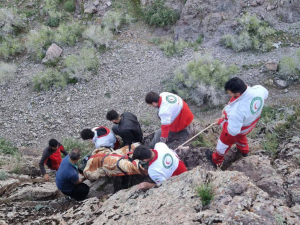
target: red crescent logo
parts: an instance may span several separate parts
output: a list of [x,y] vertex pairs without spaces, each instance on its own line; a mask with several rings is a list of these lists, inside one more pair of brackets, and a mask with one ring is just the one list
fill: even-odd
[[170,164],[171,162],[170,160],[168,163],[166,159],[166,164]]
[[256,106],[257,103],[255,103],[254,108],[257,109],[258,109]]

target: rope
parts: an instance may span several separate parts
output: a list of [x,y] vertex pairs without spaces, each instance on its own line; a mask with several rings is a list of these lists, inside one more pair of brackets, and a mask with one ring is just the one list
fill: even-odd
[[191,138],[179,146],[173,151],[175,151],[182,147],[189,142],[202,133],[214,125],[216,124],[214,123],[213,123],[201,131]]

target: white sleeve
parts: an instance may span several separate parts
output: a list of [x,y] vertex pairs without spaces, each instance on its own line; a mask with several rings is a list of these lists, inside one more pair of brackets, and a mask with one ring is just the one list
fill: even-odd
[[150,178],[155,182],[157,183],[155,184],[159,184],[161,183],[165,180],[167,179],[159,173],[159,172],[151,170],[152,171],[148,171],[149,173]]
[[172,120],[172,114],[168,111],[170,110],[163,110],[159,111],[159,116],[161,120],[161,124],[163,125],[167,125],[171,124]]

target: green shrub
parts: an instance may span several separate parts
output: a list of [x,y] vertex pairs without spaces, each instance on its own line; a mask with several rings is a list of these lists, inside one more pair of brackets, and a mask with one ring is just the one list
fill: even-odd
[[11,79],[15,77],[16,75],[17,68],[15,64],[11,64],[2,62],[0,62],[0,85],[4,85],[8,83]]
[[91,25],[85,30],[83,34],[84,38],[93,42],[98,48],[101,46],[109,47],[110,43],[113,38],[113,34],[112,33],[109,29],[108,27],[102,28],[99,26]]
[[13,8],[0,8],[0,42],[1,40],[1,39],[7,37],[7,36],[16,35],[26,27],[26,16],[18,12],[17,9]]
[[125,6],[127,10],[128,14],[135,18],[142,18],[143,16],[143,12],[140,2],[140,0],[127,0]]
[[99,59],[98,59],[96,54],[97,54],[96,50],[93,48],[88,48],[84,47],[80,52],[79,54],[74,54],[67,57],[66,58],[64,63],[65,65],[65,69],[71,79],[82,80],[90,80],[92,76],[97,70],[99,66]]
[[292,57],[284,56],[281,60],[279,64],[279,76],[284,79],[293,81],[294,80],[298,80],[300,77],[300,49],[298,49],[295,55],[295,56]]
[[267,133],[264,138],[264,140],[262,144],[263,149],[271,153],[273,157],[274,156],[275,156],[277,151],[278,141],[277,133],[275,132],[271,133]]
[[20,53],[24,50],[24,45],[23,47],[21,40],[18,38],[14,38],[13,36],[9,36],[5,38],[0,45],[0,57],[1,57],[6,60],[10,59],[13,56]]
[[62,73],[53,68],[49,68],[33,77],[34,90],[38,91],[47,90],[54,86],[55,87],[61,87],[61,88],[65,87],[70,79],[66,73]]
[[164,52],[166,56],[171,57],[175,56],[173,55],[177,55],[181,56],[185,48],[189,47],[189,43],[183,40],[178,41],[180,42],[175,42],[171,40],[166,40],[160,45],[160,49]]
[[200,135],[193,141],[191,143],[193,147],[206,147],[211,148],[215,147],[215,142],[208,137],[206,137],[202,134]]
[[119,29],[123,26],[131,23],[131,19],[132,20],[129,15],[124,13],[120,11],[108,11],[103,17],[102,24],[103,26],[108,28],[112,31],[120,32],[119,31]]
[[74,0],[69,0],[64,3],[64,8],[67,12],[71,12],[71,13],[75,11],[76,6]]
[[174,79],[169,81],[166,87],[168,91],[176,93],[186,100],[190,100],[198,105],[202,105],[204,103],[209,103],[215,105],[221,104],[226,96],[223,92],[223,86],[230,76],[237,74],[238,70],[235,65],[231,65],[228,67],[224,64],[219,61],[220,60],[215,60],[209,56],[205,56],[191,61],[176,70]]
[[59,12],[58,8],[57,8],[59,4],[59,0],[46,0],[44,1],[45,5],[43,8],[44,13],[48,16],[48,20],[46,22],[48,26],[53,27],[57,27],[59,24],[62,17],[63,16],[61,12]]
[[222,36],[220,42],[225,46],[232,49],[237,52],[251,50],[258,50],[263,52],[268,51],[272,49],[272,44],[273,44],[271,39],[275,33],[274,29],[269,27],[267,23],[262,21],[255,16],[257,15],[250,15],[249,13],[245,13],[241,18],[237,19],[238,25],[235,35],[226,35]]
[[53,39],[53,34],[50,28],[45,26],[43,26],[38,30],[32,30],[27,36],[27,40],[25,43],[28,53],[31,53],[35,59],[40,60],[44,57],[47,49],[52,43]]
[[146,23],[152,26],[159,27],[163,27],[167,26],[172,25],[179,19],[179,13],[172,9],[165,6],[164,5],[164,1],[160,0],[156,0],[149,5],[144,11],[144,16]]
[[4,170],[0,170],[0,181],[7,180],[9,177],[5,171]]
[[196,190],[196,191],[201,199],[203,207],[204,206],[210,204],[210,202],[213,200],[214,196],[213,189],[212,185],[208,184],[202,184],[200,188],[199,186]]
[[0,151],[1,153],[10,155],[15,156],[19,154],[19,149],[14,146],[13,145],[11,142],[6,140],[2,138],[0,138]]
[[77,22],[72,22],[74,23],[66,24],[61,24],[54,34],[54,42],[58,44],[60,46],[74,46],[78,40],[78,39],[82,37],[82,33],[83,29],[81,25]]
[[84,142],[84,141],[72,138],[65,138],[62,140],[62,144],[67,151],[70,152],[72,149],[77,148],[81,150],[81,156],[85,156],[86,155],[92,151],[94,150],[94,145],[92,143],[88,142]]

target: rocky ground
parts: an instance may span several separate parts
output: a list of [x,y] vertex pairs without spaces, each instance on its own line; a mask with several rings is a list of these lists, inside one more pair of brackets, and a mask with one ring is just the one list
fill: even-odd
[[[147,106],[144,101],[145,94],[150,90],[160,92],[164,91],[163,81],[172,77],[175,69],[194,58],[195,54],[203,55],[208,54],[228,65],[233,63],[242,69],[238,75],[250,85],[262,84],[268,88],[270,92],[267,104],[284,108],[299,103],[299,84],[295,83],[286,88],[280,89],[274,82],[274,73],[265,69],[265,63],[272,61],[278,63],[284,55],[292,56],[299,47],[300,43],[287,40],[285,45],[266,53],[246,52],[237,52],[221,47],[218,40],[225,31],[230,30],[235,18],[244,10],[256,13],[270,22],[276,28],[292,34],[299,34],[300,26],[299,1],[267,1],[262,0],[250,1],[224,1],[217,6],[218,1],[199,1],[189,0],[184,4],[180,1],[167,1],[172,7],[182,10],[180,18],[172,33],[168,30],[150,28],[141,22],[135,23],[118,35],[108,50],[99,56],[100,67],[98,73],[88,82],[81,82],[62,89],[54,89],[50,91],[36,92],[32,90],[31,78],[45,66],[29,60],[27,55],[14,60],[18,63],[18,74],[8,85],[0,87],[0,115],[1,137],[11,141],[20,148],[22,155],[21,166],[22,176],[10,173],[8,179],[0,182],[0,224],[162,224],[300,224],[300,177],[299,160],[295,156],[300,154],[300,143],[299,134],[281,144],[276,159],[260,147],[265,138],[259,135],[249,140],[252,151],[249,157],[245,158],[230,150],[223,167],[227,171],[216,171],[205,159],[205,148],[198,146],[191,146],[189,151],[179,153],[189,169],[187,173],[169,180],[158,187],[146,192],[137,191],[136,186],[113,194],[118,188],[118,180],[103,179],[91,184],[92,188],[88,199],[81,203],[66,199],[56,188],[53,177],[51,183],[44,183],[40,176],[37,164],[42,150],[50,138],[62,139],[68,137],[79,138],[79,132],[84,128],[102,125],[112,126],[105,118],[106,112],[112,108],[120,112],[129,111],[137,115],[146,134],[154,131],[159,125],[154,109]],[[204,34],[204,41],[197,51],[188,48],[181,57],[167,58],[158,47],[150,42],[153,37],[168,37],[194,39]],[[196,117],[192,133],[200,131],[220,115],[220,109],[191,106],[192,110]],[[195,190],[201,183],[211,183],[214,190],[214,198],[209,206],[203,206]],[[9,171],[16,160],[6,155],[1,155],[1,168]],[[204,135],[216,141],[219,132],[218,128],[214,128]],[[77,47],[64,49],[63,57],[75,52],[82,45],[78,43]],[[105,10],[100,3],[96,8],[100,17]],[[182,141],[178,140],[170,146],[175,149]],[[197,10],[200,3],[202,9],[200,14]],[[92,3],[87,1],[86,8]]]

